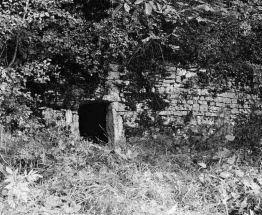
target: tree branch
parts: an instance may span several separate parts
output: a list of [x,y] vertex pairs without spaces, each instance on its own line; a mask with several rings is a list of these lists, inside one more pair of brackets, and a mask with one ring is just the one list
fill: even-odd
[[4,57],[5,61],[5,66],[9,65],[8,64],[7,55],[7,46],[5,49],[5,59]]
[[[17,54],[18,49],[18,45],[19,41],[20,33],[18,33],[16,41],[16,44],[14,54],[12,60],[8,65],[8,67],[11,67],[15,62]],[[25,10],[23,16],[23,22],[25,19],[25,17],[27,13],[29,2],[29,0],[27,0]]]
[[25,19],[25,17],[27,13],[29,2],[29,0],[27,0],[25,10],[23,16],[23,22]]
[[5,43],[2,47],[2,52],[1,50],[0,58],[1,58],[4,52],[6,44],[5,46]]
[[16,59],[18,47],[19,37],[19,36],[18,34],[16,41],[16,45],[14,53],[12,60],[9,64],[8,67],[11,67],[14,63]]

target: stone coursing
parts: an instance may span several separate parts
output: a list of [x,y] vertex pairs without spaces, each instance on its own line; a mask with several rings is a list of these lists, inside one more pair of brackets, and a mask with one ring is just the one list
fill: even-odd
[[[237,114],[242,113],[246,113],[250,112],[252,105],[260,106],[258,96],[250,94],[246,94],[235,89],[213,96],[207,89],[200,88],[195,81],[198,77],[196,73],[192,72],[182,69],[172,68],[171,66],[170,71],[171,75],[168,77],[161,83],[155,87],[155,90],[161,93],[166,93],[168,96],[168,101],[170,105],[167,109],[158,113],[171,122],[174,118],[186,116],[192,110],[193,116],[208,117],[216,117],[220,110],[226,108],[230,112],[231,118],[235,118]],[[186,85],[191,82],[191,86],[187,89]]]
[[[169,68],[170,75],[164,79],[161,83],[157,84],[152,90],[161,93],[165,93],[167,96],[167,100],[169,103],[169,107],[164,110],[159,112],[159,114],[164,120],[166,125],[171,124],[179,119],[182,119],[190,113],[198,118],[211,121],[217,117],[221,109],[227,109],[232,120],[240,113],[246,113],[250,112],[252,105],[260,106],[259,98],[255,95],[242,93],[236,89],[231,89],[230,91],[218,94],[214,97],[208,90],[197,85],[197,73],[183,69],[179,69],[172,67]],[[124,95],[119,86],[124,83],[120,79],[117,65],[110,65],[111,72],[109,74],[106,84],[108,89],[106,95],[103,96],[102,100],[109,103],[107,118],[107,131],[111,136],[112,142],[118,142],[124,139],[124,126],[136,127],[135,120],[138,112],[141,111],[141,104],[137,104],[138,111],[134,112],[128,111],[124,104],[125,100]],[[57,123],[63,126],[68,126],[71,130],[76,132],[79,126],[77,112],[73,112],[69,110],[53,111],[53,112],[49,110],[44,113],[46,120],[51,120],[56,119]]]

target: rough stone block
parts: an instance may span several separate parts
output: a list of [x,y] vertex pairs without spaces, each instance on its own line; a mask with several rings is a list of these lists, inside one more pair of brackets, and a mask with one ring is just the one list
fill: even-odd
[[209,109],[211,111],[215,111],[215,112],[219,110],[221,108],[214,106],[210,106]]
[[203,100],[199,100],[198,103],[198,104],[202,104],[207,105],[207,101]]
[[231,99],[231,103],[237,104],[238,103],[237,99],[233,98]]
[[175,109],[181,111],[186,110],[188,109],[184,106],[176,106]]
[[172,86],[176,89],[177,88],[181,88],[182,86],[182,84],[173,84]]
[[161,86],[161,87],[158,88],[159,93],[164,93],[165,88]]
[[248,94],[246,96],[247,99],[251,99],[252,97],[252,95]]
[[232,104],[230,104],[230,108],[238,108],[240,106],[236,103]]
[[212,117],[217,116],[217,113],[211,112],[206,112],[205,115],[206,116]]
[[208,106],[206,105],[200,105],[200,106],[199,110],[203,112],[208,111]]
[[226,99],[223,97],[216,97],[214,100],[219,103],[225,103],[224,100]]
[[238,109],[234,108],[232,110],[231,108],[231,113],[234,114],[235,114],[239,113]]
[[194,115],[199,116],[204,116],[206,114],[203,112],[197,111],[199,112],[195,112]]
[[116,110],[117,111],[121,112],[126,111],[126,105],[122,103],[118,103],[118,106]]
[[170,115],[170,111],[161,111],[160,110],[159,115],[166,116]]
[[173,90],[170,95],[170,98],[177,98],[178,100],[180,93],[177,89],[173,89]]
[[186,74],[186,78],[190,78],[195,77],[198,75],[194,72],[187,72]]
[[213,98],[209,96],[205,98],[207,102],[208,101],[213,101]]
[[233,99],[231,98],[236,98],[236,94],[231,92],[224,92],[226,93],[222,93],[217,96],[221,96],[220,97],[228,98]]
[[231,103],[231,99],[229,98],[224,98],[224,103],[230,104]]
[[207,89],[199,89],[199,95],[208,95],[209,94]]
[[183,111],[177,111],[173,112],[173,115],[176,116],[183,116]]
[[171,71],[168,77],[168,78],[173,79],[177,76],[176,71],[177,70],[172,70],[174,71]]
[[183,116],[186,116],[188,113],[187,109],[186,111],[180,111]]
[[178,99],[179,99],[179,95],[177,94],[171,94],[170,99],[171,99],[171,103],[176,104]]
[[228,97],[228,93],[226,92],[227,93],[222,93],[218,95],[221,97]]
[[119,93],[117,92],[111,91],[109,94],[104,96],[103,99],[105,101],[115,102],[116,101],[121,101],[120,96],[119,98]]
[[191,110],[193,106],[192,104],[184,104],[185,109],[187,110]]
[[177,67],[169,66],[165,69],[167,69],[167,71],[172,73],[177,71],[179,69]]
[[162,87],[166,88],[170,87],[170,83],[164,83],[163,82]]
[[198,111],[199,109],[199,104],[193,104],[193,109],[194,111]]
[[225,106],[225,104],[220,102],[216,102],[216,106],[221,107]]
[[176,82],[175,79],[168,79],[164,80],[163,84],[172,84]]
[[169,104],[173,107],[174,105],[174,108],[177,104],[177,99],[176,99],[173,97],[171,97],[172,99]]
[[179,76],[185,76],[187,72],[186,70],[182,69],[177,69],[176,75],[177,74]]
[[111,80],[119,80],[120,79],[119,74],[119,72],[117,72],[113,71],[112,73],[112,71],[108,73],[108,78],[106,79]]
[[228,92],[227,95],[227,97],[234,99],[236,98],[236,94],[232,92]]

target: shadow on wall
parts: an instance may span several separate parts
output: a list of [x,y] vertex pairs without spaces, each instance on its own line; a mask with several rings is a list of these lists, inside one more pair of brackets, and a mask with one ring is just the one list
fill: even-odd
[[79,126],[80,136],[85,137],[83,138],[91,139],[95,142],[99,142],[102,141],[106,143],[108,142],[108,138],[106,126],[106,118],[109,104],[104,102],[89,102],[81,105],[80,106],[78,111],[79,119]]

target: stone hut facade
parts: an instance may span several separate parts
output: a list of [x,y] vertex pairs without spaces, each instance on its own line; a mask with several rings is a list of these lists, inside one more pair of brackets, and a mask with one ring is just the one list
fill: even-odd
[[[200,121],[210,120],[211,121],[216,117],[221,109],[226,109],[233,120],[238,113],[249,113],[253,105],[260,106],[259,98],[255,95],[250,94],[246,94],[235,89],[213,96],[209,91],[198,86],[196,80],[198,77],[196,72],[183,69],[179,69],[174,67],[169,68],[170,75],[154,87],[154,90],[167,95],[167,101],[170,105],[166,109],[158,113],[162,118],[166,125],[171,124],[175,121],[182,119],[190,113]],[[123,82],[120,79],[117,65],[111,65],[109,74],[107,80],[106,85],[108,92],[103,96],[102,101],[97,102],[95,98],[90,100],[85,100],[79,105],[79,111],[63,110],[56,111],[51,109],[42,110],[45,120],[55,120],[57,124],[68,128],[73,132],[82,136],[86,131],[86,135],[94,135],[99,130],[105,134],[106,138],[98,137],[105,141],[110,141],[114,143],[125,141],[125,133],[124,128],[127,126],[137,126],[134,122],[138,111],[131,111],[126,108],[124,104],[125,98],[118,85]],[[190,87],[185,86],[190,82]],[[137,105],[139,110],[139,103]]]

